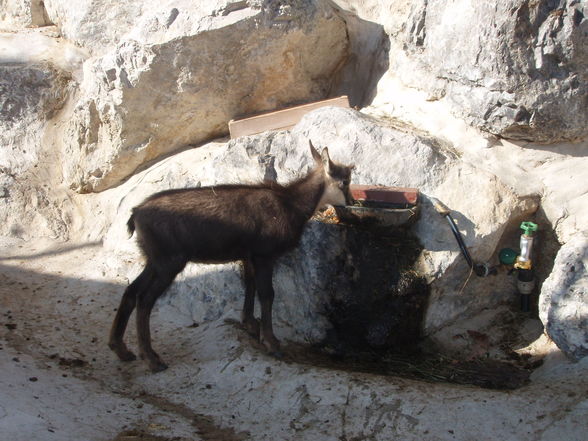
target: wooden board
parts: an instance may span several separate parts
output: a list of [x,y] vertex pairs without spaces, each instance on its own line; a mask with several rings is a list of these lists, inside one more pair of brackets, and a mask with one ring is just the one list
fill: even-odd
[[230,137],[233,139],[242,136],[251,135],[272,130],[286,130],[291,128],[299,122],[306,113],[322,107],[331,106],[349,108],[348,96],[341,96],[341,97],[319,101],[289,108],[259,115],[242,119],[229,121],[229,125]]

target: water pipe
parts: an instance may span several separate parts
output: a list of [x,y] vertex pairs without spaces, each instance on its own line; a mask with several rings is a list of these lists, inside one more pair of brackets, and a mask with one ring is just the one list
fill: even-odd
[[514,268],[518,270],[517,281],[517,288],[519,292],[521,301],[521,310],[524,312],[530,312],[530,295],[533,291],[535,286],[534,270],[532,268],[531,254],[534,240],[534,234],[537,230],[537,225],[532,222],[522,222],[520,226],[523,232],[520,238],[520,253],[515,262]]
[[492,267],[485,263],[475,263],[472,258],[464,242],[461,234],[450,214],[450,211],[448,207],[436,198],[430,196],[430,199],[436,211],[447,219],[451,230],[468,265],[478,277],[485,277],[489,275],[496,275],[497,273],[496,268]]
[[513,265],[513,269],[509,273],[517,270],[517,290],[520,296],[521,308],[523,312],[530,312],[530,296],[535,287],[535,282],[534,271],[532,267],[531,253],[534,241],[534,234],[537,230],[537,225],[532,222],[523,222],[520,227],[524,231],[520,238],[520,253],[517,255],[515,251],[509,248],[502,249],[499,254],[499,258],[500,262],[506,265]]
[[533,234],[537,231],[537,225],[532,222],[521,222],[520,228],[524,231],[520,238],[520,253],[515,262],[514,267],[517,269],[521,269],[526,270],[531,269],[532,265],[531,258],[530,259],[534,238]]

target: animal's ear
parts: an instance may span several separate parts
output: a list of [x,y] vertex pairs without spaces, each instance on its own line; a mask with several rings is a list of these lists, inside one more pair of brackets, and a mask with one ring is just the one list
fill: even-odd
[[321,155],[322,163],[324,167],[327,172],[330,172],[331,168],[331,161],[329,155],[328,148],[325,147],[322,152]]
[[317,163],[317,164],[321,164],[322,163],[321,158],[321,156],[315,148],[310,139],[309,142],[309,143],[312,156]]

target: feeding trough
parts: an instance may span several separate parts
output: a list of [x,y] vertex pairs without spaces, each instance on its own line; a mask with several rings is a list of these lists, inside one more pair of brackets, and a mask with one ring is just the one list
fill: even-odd
[[407,227],[411,225],[417,220],[420,211],[419,200],[419,190],[414,188],[389,187],[383,186],[351,185],[350,190],[354,205],[338,206],[334,207],[334,212],[326,213],[327,217],[344,224],[368,226],[373,227]]

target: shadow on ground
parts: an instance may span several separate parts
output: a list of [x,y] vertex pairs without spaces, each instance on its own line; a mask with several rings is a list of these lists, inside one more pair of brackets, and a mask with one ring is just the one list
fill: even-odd
[[[340,360],[308,346],[286,345],[286,359],[278,360],[269,357],[261,347],[232,323],[217,321],[196,326],[180,326],[169,317],[171,308],[166,305],[156,310],[152,321],[155,347],[171,366],[167,371],[153,376],[142,362],[120,363],[106,347],[108,331],[125,284],[121,275],[109,279],[92,263],[100,260],[98,247],[82,247],[63,253],[43,254],[42,258],[26,259],[27,253],[4,259],[0,267],[0,343],[4,375],[0,382],[0,389],[15,391],[8,411],[19,408],[20,428],[14,432],[24,434],[22,422],[48,414],[68,403],[70,408],[60,409],[63,427],[48,426],[43,437],[20,438],[52,440],[73,439],[71,427],[87,428],[78,438],[95,441],[126,440],[134,436],[155,440],[195,440],[200,439],[232,441],[248,439],[370,439],[389,439],[395,433],[404,439],[424,439],[434,431],[443,439],[472,439],[475,430],[500,431],[493,421],[507,422],[503,431],[525,426],[526,433],[539,434],[551,427],[580,427],[575,421],[581,413],[582,398],[573,393],[578,388],[577,377],[557,381],[558,394],[545,392],[545,385],[532,383],[515,391],[504,392],[447,383],[448,378],[423,378],[417,375],[425,367],[405,358],[390,359],[386,367],[371,365],[367,357]],[[432,365],[430,372],[440,377],[464,367],[449,362],[444,366]],[[443,405],[448,400],[467,401],[467,405],[460,408],[458,421]],[[135,349],[134,326],[130,326],[128,343]],[[559,412],[563,407],[571,409],[570,417]],[[399,376],[399,363],[408,374]],[[5,377],[9,370],[20,378]],[[0,412],[0,424],[9,424]],[[97,424],[104,428],[97,433],[94,428]]]

